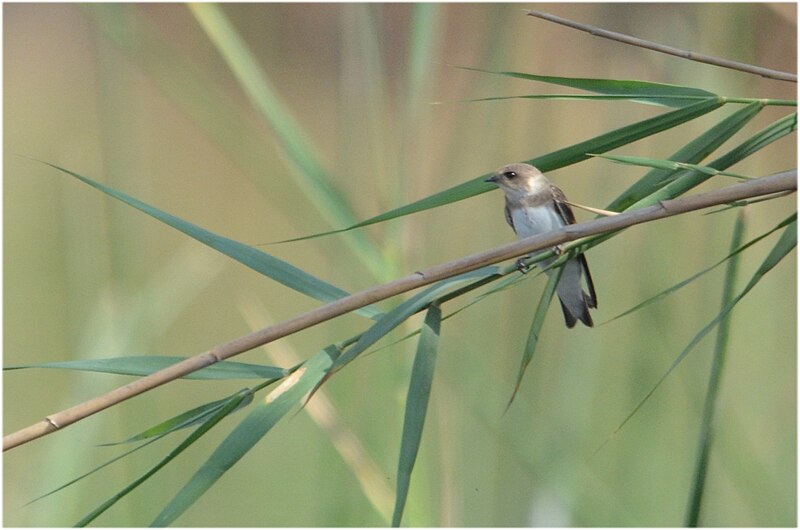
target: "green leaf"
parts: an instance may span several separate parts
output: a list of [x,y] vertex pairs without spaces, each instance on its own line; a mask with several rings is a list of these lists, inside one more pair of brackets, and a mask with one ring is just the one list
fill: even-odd
[[[264,168],[271,167],[275,162],[269,150],[264,149],[265,144],[273,143],[274,139],[259,123],[251,119],[252,106],[239,104],[238,98],[232,98],[229,89],[209,77],[174,48],[174,41],[165,38],[149,18],[135,8],[124,8],[120,4],[81,4],[97,29],[110,39],[125,56],[126,60],[131,61],[205,133],[216,146],[256,182],[272,195],[279,204],[289,204],[282,190],[274,186],[273,175],[265,173]],[[336,206],[326,202],[326,194],[316,187],[306,185],[306,173],[287,178],[297,190],[306,195],[327,221],[335,226],[355,222],[356,218],[337,217]],[[354,233],[344,241],[359,251],[363,248],[360,240],[365,238],[364,234]],[[281,147],[292,139],[291,131],[280,127],[273,131],[279,138]],[[372,258],[362,256],[368,267],[374,267]],[[314,155],[312,145],[305,144],[305,150]],[[328,195],[335,196],[338,192],[333,190]],[[291,215],[295,210],[286,208]]]
[[402,517],[408,493],[412,471],[417,457],[429,401],[436,360],[442,315],[440,307],[434,302],[428,309],[422,329],[412,371],[407,397],[398,468],[396,501],[392,521],[392,527],[399,527]]
[[[137,209],[142,212],[172,227],[262,274],[292,289],[323,302],[330,302],[348,295],[347,292],[317,278],[294,266],[262,251],[231,239],[213,233],[165,212],[121,192],[79,174],[47,162],[38,161],[73,177],[98,190]],[[375,318],[382,313],[374,307],[365,307],[355,312],[370,318]]]
[[[145,442],[111,459],[76,478],[30,501],[26,505],[31,504],[66,488],[133,453],[159,440],[170,433],[207,420],[211,415],[219,411],[238,394],[212,402],[179,415],[122,442],[103,444],[99,446],[111,446],[131,442],[147,440]],[[252,392],[248,392],[244,399],[238,401],[237,409],[245,406],[252,401]]]
[[711,167],[672,160],[658,159],[643,157],[615,155],[595,155],[598,157],[623,164],[649,167],[671,171],[676,171],[688,169],[694,170],[710,176],[727,176],[744,180],[752,180],[752,177],[717,170]]
[[[36,368],[63,369],[125,375],[145,376],[184,360],[187,357],[151,355],[153,356],[128,356],[112,358],[52,362],[29,365],[18,365],[6,367],[3,370],[12,370]],[[221,361],[185,376],[184,379],[210,380],[231,379],[279,379],[289,374],[290,370],[276,367],[230,361]]]
[[704,213],[704,215],[709,215],[721,213],[735,208],[739,208],[761,202],[773,200],[796,193],[793,189],[792,191],[785,191],[763,196],[755,199],[734,201],[729,203],[724,207]]
[[[723,170],[752,155],[761,149],[780,139],[796,130],[797,120],[797,114],[793,113],[777,120],[720,157],[705,165],[718,170]],[[654,204],[661,200],[674,198],[704,182],[710,177],[706,174],[695,170],[687,170],[682,176],[666,185],[660,190],[633,206],[638,207]]]
[[[175,416],[143,431],[124,440],[117,442],[112,442],[99,445],[102,446],[112,446],[137,442],[147,440],[153,438],[159,438],[171,433],[191,426],[204,421],[209,417],[225,406],[229,402],[230,397],[219,400],[210,402]],[[252,402],[253,397],[252,392],[247,397],[239,402],[239,408],[243,408]]]
[[744,244],[730,253],[722,259],[710,266],[696,273],[680,282],[639,303],[633,307],[608,320],[599,325],[604,325],[632,313],[668,296],[724,263],[737,256],[741,252],[775,232],[791,223],[796,222],[797,213],[791,215],[773,228]]
[[410,24],[409,49],[407,60],[408,81],[407,90],[407,103],[406,110],[407,114],[412,114],[415,108],[422,100],[422,90],[425,84],[429,83],[433,68],[438,67],[430,58],[435,47],[439,34],[436,27],[440,24],[442,7],[435,3],[414,3],[410,5],[412,20]]
[[165,457],[143,475],[118,492],[75,524],[75,526],[82,527],[87,525],[122,498],[144,482],[179,455],[229,414],[240,407],[240,403],[250,395],[250,390],[245,389],[230,397],[222,408],[210,417],[188,437]]
[[[718,330],[704,408],[698,444],[698,450],[690,492],[685,527],[697,527],[703,495],[713,432],[714,414],[717,404],[718,391],[728,343],[730,324],[730,318],[726,317],[721,320]],[[733,297],[739,262],[738,256],[729,261],[726,270],[721,304],[723,309],[730,303]],[[744,210],[740,210],[731,240],[731,247],[732,251],[741,245],[744,231]]]
[[750,290],[796,246],[797,240],[797,225],[796,221],[788,225],[785,229],[779,240],[767,256],[744,289],[726,305],[722,309],[717,316],[698,332],[676,358],[667,370],[612,433],[617,434],[648,400],[672,372],[694,348],[736,305]]
[[[286,154],[298,170],[295,174],[302,184],[300,188],[333,226],[347,225],[357,222],[357,217],[344,195],[334,188],[309,138],[304,134],[288,107],[278,94],[264,70],[219,6],[211,3],[194,3],[189,5],[191,12],[217,49],[256,108],[276,133]],[[345,241],[354,248],[376,277],[382,277],[384,261],[380,252],[364,233],[351,234]]]
[[[763,104],[753,103],[733,113],[690,142],[682,147],[668,158],[672,160],[689,163],[697,163],[704,159],[744,127],[748,123],[763,109]],[[614,211],[623,211],[638,201],[654,192],[665,184],[673,175],[672,171],[660,170],[656,169],[648,172],[644,176],[622,193],[605,208]]]
[[[706,165],[719,170],[723,170],[740,161],[754,154],[759,150],[793,132],[796,128],[796,114],[792,114],[776,121],[752,136],[730,151]],[[672,199],[685,193],[708,179],[708,175],[694,170],[684,170],[680,177],[659,188],[624,209],[628,210],[642,208],[656,204],[660,201]],[[591,248],[620,233],[616,232],[591,236],[563,245],[563,251],[569,251],[577,248],[582,251]]]
[[[678,110],[673,111],[620,128],[579,143],[527,161],[544,172],[567,166],[589,158],[588,153],[603,153],[697,118],[720,107],[724,102],[717,99],[708,99]],[[345,228],[277,242],[281,243],[304,240],[347,231],[397,218],[433,208],[449,204],[493,190],[497,187],[484,181],[491,175],[487,173],[463,183],[401,207],[383,213]]]
[[[538,270],[536,273],[530,272],[525,275],[506,277],[502,279],[502,275],[507,273],[501,268],[497,273],[497,285],[483,293],[474,297],[461,307],[443,316],[442,321],[446,320],[465,310],[475,304],[481,301],[488,296],[509,288],[520,282],[534,277],[542,273]],[[420,334],[422,328],[418,328],[400,338],[372,350],[364,355],[369,355],[394,346]],[[484,284],[480,280],[444,296],[441,300],[450,299],[456,292],[460,295],[478,288]],[[516,264],[508,268],[510,269],[517,270]],[[486,279],[493,280],[487,276]]]
[[72,485],[102,469],[151,444],[161,439],[166,434],[153,438],[148,441],[133,448],[109,460],[87,472],[48,492],[35,498],[27,503],[26,506],[56,493]]
[[478,282],[487,277],[495,276],[497,272],[497,266],[489,266],[440,281],[423,291],[405,301],[382,317],[365,332],[360,337],[356,343],[345,351],[333,364],[331,368],[331,374],[336,372],[411,316],[458,284],[473,281],[477,278]]
[[166,506],[150,526],[165,526],[170,524],[182,514],[210,488],[260,440],[295,405],[322,379],[339,353],[335,347],[329,347],[313,356],[254,407],[250,414],[236,427],[216,449],[189,481]]
[[564,86],[611,96],[625,98],[642,103],[674,107],[684,107],[694,103],[698,100],[711,99],[716,99],[720,96],[708,91],[691,87],[634,80],[621,80],[586,78],[575,78],[548,76],[508,71],[494,71],[477,68],[456,66],[461,69],[491,74]]
[[547,284],[540,298],[530,327],[514,389],[507,405],[506,410],[511,406],[520,387],[525,372],[535,352],[542,326],[546,317],[549,306],[556,291],[557,286],[563,271],[563,265],[552,271],[549,275]]
[[[798,116],[794,113],[777,120],[752,136],[727,153],[707,165],[719,169],[724,169],[754,154],[759,150],[782,138],[795,130]],[[627,210],[649,206],[678,196],[705,181],[709,176],[694,170],[687,170],[684,176],[670,183],[638,201],[627,208]],[[618,231],[607,234],[592,236],[563,245],[563,252],[574,250],[585,251],[620,233]],[[655,390],[651,391],[614,432],[618,432],[622,427]],[[676,364],[665,374],[664,379],[669,374]],[[595,451],[599,451],[608,440]],[[661,380],[655,386],[661,385]]]

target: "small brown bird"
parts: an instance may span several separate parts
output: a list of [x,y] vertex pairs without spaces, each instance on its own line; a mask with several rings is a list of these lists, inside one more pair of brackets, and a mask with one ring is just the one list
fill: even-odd
[[[505,166],[497,170],[487,181],[496,184],[505,194],[505,219],[520,239],[554,230],[576,222],[574,215],[562,191],[554,185],[536,168],[528,164],[518,163]],[[567,327],[572,329],[578,320],[590,327],[594,325],[588,309],[597,307],[597,299],[593,283],[585,256],[580,254],[564,263],[562,275],[556,288]],[[557,258],[550,258],[537,264],[549,274],[554,271],[545,268]],[[588,293],[582,289],[582,275],[586,280]]]

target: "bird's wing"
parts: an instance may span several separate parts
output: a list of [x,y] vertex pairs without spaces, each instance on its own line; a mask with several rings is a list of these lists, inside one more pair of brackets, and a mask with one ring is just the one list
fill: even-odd
[[554,199],[555,208],[558,214],[564,222],[566,224],[575,224],[576,219],[570,206],[565,201],[567,200],[562,190],[555,185],[551,185],[551,189]]
[[504,209],[504,213],[505,219],[515,233],[516,235],[516,228],[514,227],[513,218],[512,218],[510,209],[508,204],[507,201]]
[[[565,224],[576,224],[576,219],[570,206],[564,202],[566,198],[562,190],[555,185],[551,185],[551,189],[553,194],[554,200],[553,204],[557,213],[561,218]],[[597,308],[597,298],[593,282],[586,258],[582,253],[577,258],[583,270],[589,292],[587,301],[588,307]]]

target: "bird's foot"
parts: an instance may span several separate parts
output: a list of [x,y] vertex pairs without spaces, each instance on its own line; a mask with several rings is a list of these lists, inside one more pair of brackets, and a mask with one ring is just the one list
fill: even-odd
[[526,274],[530,269],[530,266],[526,264],[525,260],[531,256],[525,256],[520,258],[519,258],[516,263],[516,267],[522,274]]

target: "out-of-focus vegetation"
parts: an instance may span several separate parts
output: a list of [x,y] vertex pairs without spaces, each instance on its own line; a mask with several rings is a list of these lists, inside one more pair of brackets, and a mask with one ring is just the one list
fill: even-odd
[[[554,92],[553,87],[453,68],[449,64],[563,76],[645,80],[693,86],[724,95],[796,99],[796,86],[668,57],[598,39],[522,15],[523,5],[249,4],[222,7],[265,71],[283,110],[289,108],[303,142],[282,144],[201,26],[201,18],[182,5],[107,5],[8,4],[4,6],[4,365],[128,355],[187,355],[317,306],[316,302],[269,280],[104,195],[17,154],[34,157],[80,172],[219,234],[254,245],[342,227],[475,177],[506,163],[532,158],[664,111],[628,102],[516,100],[458,103],[473,98]],[[721,268],[662,301],[604,326],[567,330],[553,306],[516,401],[504,415],[543,280],[532,275],[519,286],[488,298],[442,324],[432,396],[403,521],[409,525],[677,526],[684,521],[714,344],[706,338],[616,436],[611,434],[697,332],[719,312],[724,272]],[[180,519],[181,526],[384,526],[390,516],[407,387],[416,341],[407,341],[355,361],[324,385],[317,409],[289,416]],[[733,311],[701,520],[703,525],[792,526],[796,524],[796,264],[794,252],[765,277]],[[23,504],[99,465],[122,451],[96,445],[126,438],[178,413],[232,393],[249,383],[182,380],[4,455],[4,524],[11,526],[71,525],[151,466],[177,443],[163,440],[34,505]],[[511,240],[497,192],[343,235],[261,248],[350,292]],[[791,4],[553,5],[536,8],[679,47],[788,71],[796,64],[796,10]],[[606,320],[726,256],[737,211],[708,215],[692,214],[631,229],[587,253],[600,298],[595,322]],[[29,369],[4,375],[4,433],[10,432],[124,383],[130,377]],[[238,412],[96,521],[107,526],[146,526],[242,417]],[[594,158],[548,175],[576,202],[603,208],[647,170]],[[287,366],[365,328],[361,317],[348,316],[240,356],[239,361]],[[621,149],[618,154],[664,158],[721,118],[715,114]],[[731,170],[756,177],[797,166],[792,135]],[[767,231],[795,210],[794,197],[748,206],[744,240]],[[774,237],[740,255],[740,290],[774,243]],[[788,112],[786,108],[766,108],[722,149],[729,148]],[[303,176],[297,164],[317,164],[331,190]],[[333,210],[328,192],[346,198],[352,211]],[[420,315],[394,333],[397,339],[423,323]],[[731,183],[721,176],[700,189]]]

